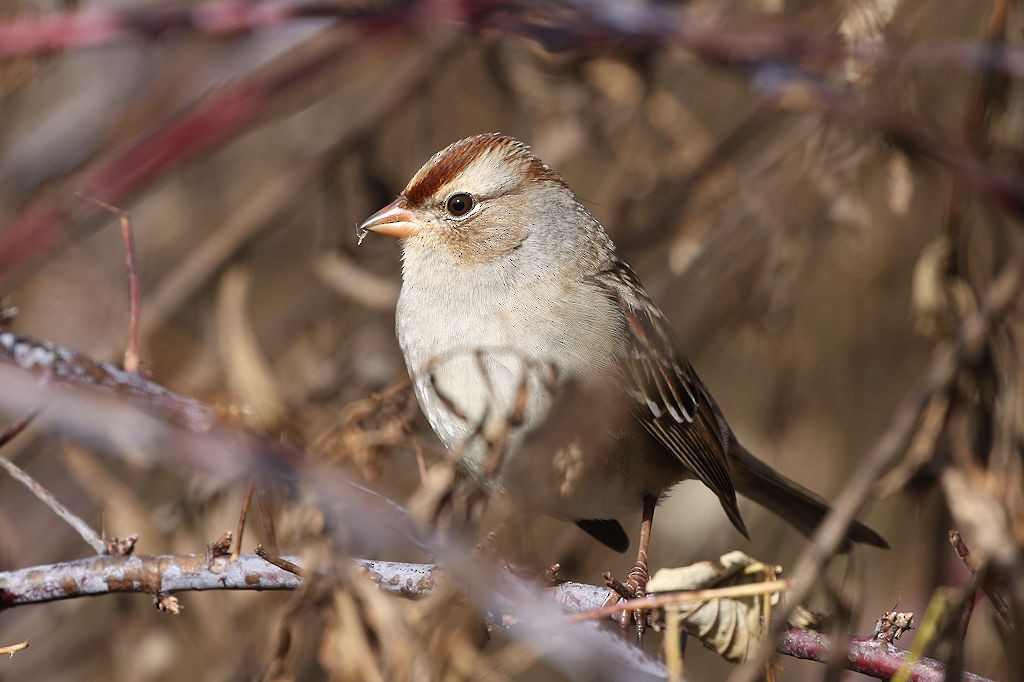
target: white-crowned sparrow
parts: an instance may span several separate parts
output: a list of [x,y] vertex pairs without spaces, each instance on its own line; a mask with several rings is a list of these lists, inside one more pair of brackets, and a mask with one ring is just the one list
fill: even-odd
[[[403,282],[396,317],[397,334],[421,407],[437,435],[483,485],[502,492],[523,509],[570,520],[612,548],[625,552],[629,540],[615,518],[643,508],[639,556],[631,578],[635,588],[646,583],[646,551],[655,504],[678,481],[695,477],[716,493],[731,523],[746,537],[747,531],[736,504],[736,490],[781,516],[804,534],[811,533],[829,509],[824,499],[763,464],[738,443],[711,395],[679,349],[670,325],[617,251],[600,223],[585,209],[563,179],[514,138],[487,133],[458,141],[434,155],[414,176],[397,199],[358,227],[360,239],[369,231],[402,238]],[[849,530],[848,541],[887,547],[883,537],[857,522]]]

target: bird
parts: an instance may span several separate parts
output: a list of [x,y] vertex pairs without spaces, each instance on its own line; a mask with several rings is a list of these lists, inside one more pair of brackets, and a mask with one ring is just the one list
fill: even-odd
[[[683,353],[671,327],[601,225],[562,178],[519,140],[497,132],[466,137],[440,150],[417,171],[396,199],[357,226],[359,243],[371,232],[400,239],[402,256],[402,286],[396,309],[396,334],[421,408],[436,435],[478,483],[527,511],[570,521],[613,550],[627,552],[630,539],[617,518],[641,510],[638,556],[625,584],[632,594],[642,595],[648,578],[648,554],[655,507],[679,481],[697,479],[715,493],[731,525],[750,538],[736,501],[738,493],[769,509],[809,538],[829,509],[828,501],[755,457],[737,439],[713,397]],[[855,542],[886,549],[886,541],[868,526],[854,520],[843,545],[846,551]]]

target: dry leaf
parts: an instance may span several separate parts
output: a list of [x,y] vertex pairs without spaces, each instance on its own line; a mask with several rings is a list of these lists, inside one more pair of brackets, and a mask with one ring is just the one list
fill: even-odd
[[[731,662],[741,662],[755,649],[761,634],[761,620],[765,613],[765,595],[758,595],[750,597],[706,600],[697,602],[690,601],[670,608],[679,611],[682,626],[705,646],[712,649]],[[724,554],[717,562],[703,561],[685,567],[659,570],[648,583],[647,590],[652,593],[678,592],[709,589],[771,581],[781,572],[781,568],[764,564],[739,551]],[[771,604],[777,603],[779,595],[775,593],[768,598]]]

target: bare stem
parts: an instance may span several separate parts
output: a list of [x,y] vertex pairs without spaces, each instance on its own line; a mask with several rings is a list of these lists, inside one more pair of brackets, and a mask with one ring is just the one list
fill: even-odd
[[128,275],[129,295],[129,334],[123,362],[124,371],[137,374],[139,365],[138,345],[139,335],[140,305],[140,291],[138,277],[136,249],[130,216],[127,212],[101,200],[81,193],[75,193],[79,198],[93,203],[117,216],[120,222],[125,250],[125,263]]
[[5,457],[0,456],[0,465],[15,479],[21,483],[56,514],[66,522],[95,550],[98,555],[106,554],[107,545],[99,535],[86,523],[66,507],[51,493],[35,480],[26,472]]

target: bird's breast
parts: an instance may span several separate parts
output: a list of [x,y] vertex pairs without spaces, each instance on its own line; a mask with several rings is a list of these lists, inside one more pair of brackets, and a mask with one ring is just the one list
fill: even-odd
[[485,288],[437,291],[431,296],[422,297],[423,287],[405,287],[398,305],[396,329],[421,408],[439,438],[479,481],[556,516],[573,517],[577,512],[612,513],[639,503],[641,497],[661,488],[643,477],[624,475],[637,454],[624,451],[619,434],[630,428],[631,416],[619,396],[621,360],[625,352],[624,332],[616,324],[617,314],[598,292],[568,291],[540,293],[520,291],[516,299]]

